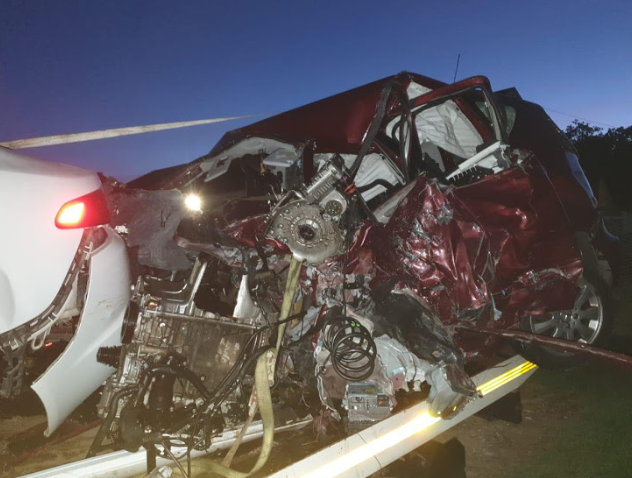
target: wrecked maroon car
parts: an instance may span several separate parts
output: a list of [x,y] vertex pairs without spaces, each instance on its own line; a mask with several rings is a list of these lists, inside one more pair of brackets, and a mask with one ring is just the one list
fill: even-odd
[[[606,231],[572,145],[539,106],[524,101],[513,91],[493,93],[486,77],[475,77],[449,85],[406,71],[227,133],[209,154],[188,164],[154,172],[125,185],[109,184],[109,195],[115,228],[126,238],[137,280],[122,332],[123,347],[102,349],[98,358],[118,369],[107,382],[98,410],[107,419],[100,437],[117,429],[127,449],[135,450],[157,431],[179,443],[188,440],[202,446],[229,423],[241,423],[252,413],[252,389],[260,389],[255,366],[267,354],[275,384],[271,395],[274,406],[325,415],[353,430],[389,416],[405,395],[427,398],[435,415],[448,417],[478,394],[468,374],[503,344],[491,331],[524,331],[578,343],[594,344],[606,338],[610,324],[607,259],[613,257],[617,240]],[[521,354],[541,366],[570,366],[578,358],[564,351],[513,343]]]

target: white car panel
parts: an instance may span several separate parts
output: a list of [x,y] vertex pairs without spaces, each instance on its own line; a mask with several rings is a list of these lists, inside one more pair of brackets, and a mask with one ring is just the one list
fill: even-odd
[[2,224],[3,232],[0,236],[0,333],[6,332],[32,319],[43,312],[54,299],[62,284],[81,240],[83,229],[58,229],[55,225],[55,218],[61,206],[67,202],[96,190],[102,186],[96,173],[71,166],[25,157],[0,146],[0,190],[6,202],[2,205]]
[[90,273],[87,298],[76,334],[62,354],[32,386],[44,404],[48,419],[48,428],[44,434],[49,437],[74,409],[105,381],[114,369],[97,362],[96,355],[99,347],[120,345],[120,335],[123,318],[130,296],[130,276],[127,252],[124,242],[111,228],[107,227],[108,237],[105,243],[92,254],[90,261]]

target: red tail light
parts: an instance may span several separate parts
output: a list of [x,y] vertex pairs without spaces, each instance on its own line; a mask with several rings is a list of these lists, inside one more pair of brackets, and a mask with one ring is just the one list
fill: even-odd
[[109,212],[105,196],[102,190],[99,189],[91,193],[68,202],[61,207],[55,219],[55,225],[61,229],[71,229],[89,227],[106,224],[110,221]]

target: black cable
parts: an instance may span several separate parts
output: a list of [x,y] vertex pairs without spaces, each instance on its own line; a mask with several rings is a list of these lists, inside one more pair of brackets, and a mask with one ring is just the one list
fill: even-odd
[[251,336],[246,343],[242,351],[235,362],[233,366],[211,393],[211,396],[214,397],[223,392],[223,388],[225,388],[228,384],[235,380],[231,380],[232,375],[238,370],[238,366],[241,367],[240,362],[244,361],[249,348],[252,344],[254,339],[258,337],[261,333],[263,329],[261,329],[251,335]]
[[162,445],[163,445],[165,452],[168,454],[171,459],[177,466],[182,474],[183,474],[184,478],[190,478],[191,475],[190,470],[190,463],[189,466],[189,473],[187,474],[181,464],[178,458],[176,458],[174,454],[169,450],[169,447],[167,443],[163,441]]
[[[306,312],[300,312],[289,316],[285,319],[278,321],[271,325],[277,325],[281,324],[286,323],[299,318],[303,318],[306,314]],[[268,327],[267,325],[266,328]],[[262,330],[264,329],[259,329]]]
[[[238,369],[237,367],[245,356],[252,342],[260,333],[256,333],[251,336],[234,365],[221,382],[212,392],[209,392],[195,373],[188,369],[171,365],[163,365],[152,368],[148,374],[159,373],[174,373],[181,376],[193,384],[203,397],[205,401],[204,408],[206,410],[213,405],[212,415],[219,409],[218,405],[222,403],[242,379],[246,372],[251,368],[253,364],[260,356],[271,348],[271,346],[260,348],[252,352],[252,354],[245,359],[243,364]],[[179,422],[171,425],[169,433],[176,433],[191,424],[191,415],[180,418]],[[237,376],[232,377],[235,371]],[[191,447],[188,443],[186,447]]]
[[391,191],[395,189],[395,188],[392,184],[387,181],[383,179],[377,179],[372,182],[366,185],[362,186],[357,186],[357,191],[361,193],[369,190],[376,186],[380,185],[384,187],[389,191]]
[[[261,355],[274,347],[270,346],[266,346],[256,350],[247,360],[243,367],[239,371],[237,378],[232,382],[232,386],[225,391],[222,396],[220,396],[218,400],[215,400],[216,403],[220,403],[224,401],[226,397],[230,394],[241,380],[249,368],[253,367],[252,366]],[[213,409],[216,410],[217,408]]]
[[138,391],[140,387],[134,386],[118,391],[113,395],[109,405],[108,412],[103,423],[99,429],[87,454],[86,458],[94,457],[99,451],[105,438],[109,431],[116,416],[116,412],[119,405],[119,400],[126,396]]
[[255,338],[261,333],[261,330],[252,334],[233,366],[213,391],[209,391],[198,376],[191,370],[179,364],[161,364],[153,367],[147,371],[148,377],[157,373],[172,373],[179,377],[181,377],[188,381],[195,387],[206,402],[214,402],[217,395],[224,394],[224,388],[230,384],[232,376],[236,373],[239,375],[240,365],[242,361],[247,362],[246,355]]

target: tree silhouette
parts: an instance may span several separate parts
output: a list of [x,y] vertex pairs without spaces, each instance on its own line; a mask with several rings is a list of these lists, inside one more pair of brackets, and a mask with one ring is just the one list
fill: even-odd
[[577,149],[581,164],[594,191],[597,192],[601,186],[605,184],[613,198],[616,208],[632,212],[632,126],[626,127],[610,128],[604,133],[602,128],[592,126],[587,123],[575,120],[566,129],[565,133]]
[[588,123],[577,121],[579,120],[575,120],[566,128],[565,132],[566,136],[576,145],[580,142],[584,141],[590,138],[598,138],[603,136],[602,132],[604,128],[590,126]]

